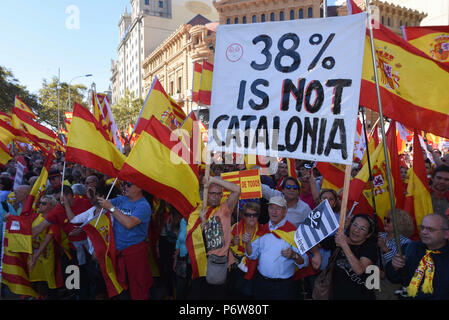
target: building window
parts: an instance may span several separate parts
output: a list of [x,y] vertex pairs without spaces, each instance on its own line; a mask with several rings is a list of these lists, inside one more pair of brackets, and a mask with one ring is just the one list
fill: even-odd
[[382,16],[381,19],[381,24],[384,25],[385,25],[384,20],[384,16]]
[[270,21],[275,21],[275,14],[272,12],[270,15]]
[[294,20],[295,19],[294,14],[294,10],[291,10],[290,13],[290,20]]
[[182,91],[182,77],[178,77],[178,84],[177,93],[181,93]]
[[387,20],[387,24],[390,28],[391,25],[391,22],[389,17]]
[[304,18],[304,14],[303,9],[300,9],[299,12],[299,19],[303,19]]
[[169,90],[169,94],[172,95],[173,95],[173,91],[174,85],[173,81],[170,81]]
[[312,7],[309,7],[308,10],[308,18],[312,18],[313,16],[313,11]]
[[284,13],[282,10],[279,14],[279,19],[280,21],[284,21]]
[[256,15],[253,15],[252,18],[252,23],[256,23],[257,22],[256,19]]
[[261,17],[261,22],[265,22],[265,14],[262,14]]
[[159,1],[158,4],[159,4],[159,8],[163,8],[163,1]]
[[234,24],[238,24],[239,22],[239,20],[237,16],[234,20]]
[[226,21],[226,24],[230,24],[230,19],[229,17]]
[[399,23],[400,25],[401,27],[402,25],[402,21],[401,19]]
[[242,19],[242,23],[245,24],[247,23],[247,19],[245,15]]

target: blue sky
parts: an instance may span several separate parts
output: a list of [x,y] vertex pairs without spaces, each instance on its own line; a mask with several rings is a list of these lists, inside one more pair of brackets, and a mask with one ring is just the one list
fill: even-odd
[[[131,11],[130,0],[1,0],[0,5],[0,65],[12,70],[15,76],[21,84],[26,86],[29,91],[36,93],[41,88],[43,79],[49,80],[58,74],[59,67],[61,82],[69,82],[75,77],[86,74],[94,74],[89,78],[77,78],[71,84],[83,83],[87,88],[95,81],[98,92],[107,90],[109,86],[111,59],[116,59],[119,39],[118,21],[126,6]],[[79,11],[79,29],[76,21],[76,12]],[[333,5],[336,0],[328,0],[328,5]],[[77,11],[68,11],[73,7]]]
[[[81,83],[88,87],[95,81],[98,92],[106,90],[109,85],[111,59],[116,59],[119,36],[118,22],[126,4],[129,12],[131,8],[130,0],[1,0],[0,5],[0,65],[11,69],[16,78],[32,92],[36,93],[41,87],[43,78],[48,80],[57,75],[59,67],[61,81],[68,82],[77,76],[85,74],[94,74],[89,78],[75,79],[72,84]],[[76,17],[79,11],[79,25]]]

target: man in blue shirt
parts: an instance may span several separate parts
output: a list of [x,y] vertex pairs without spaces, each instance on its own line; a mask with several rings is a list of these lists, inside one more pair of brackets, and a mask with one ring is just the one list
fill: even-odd
[[145,241],[148,235],[148,228],[152,214],[150,205],[143,195],[143,190],[135,185],[129,182],[125,184],[125,196],[120,196],[110,200],[106,200],[103,198],[98,198],[99,205],[110,212],[113,218],[113,228],[117,254],[117,261],[118,267],[117,274],[119,282],[128,285],[130,296],[132,300],[145,300],[149,299],[150,291],[153,281],[149,261],[149,256],[148,245]]
[[242,240],[245,244],[247,257],[252,260],[258,259],[257,273],[254,284],[255,300],[267,299],[275,299],[288,300],[294,297],[294,289],[293,276],[297,267],[302,268],[308,266],[308,258],[306,254],[301,255],[294,241],[294,234],[297,228],[286,219],[287,209],[287,201],[282,197],[276,196],[270,198],[268,209],[270,220],[265,227],[265,234],[251,242],[251,235],[245,233],[242,237]]

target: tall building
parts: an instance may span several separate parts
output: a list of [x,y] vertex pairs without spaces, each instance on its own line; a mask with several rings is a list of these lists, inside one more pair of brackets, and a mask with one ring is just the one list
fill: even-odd
[[449,25],[449,0],[433,0],[429,1],[417,0],[389,0],[390,3],[405,7],[422,12],[426,13],[428,15],[421,21],[420,26],[428,26],[445,25]]
[[177,29],[182,23],[191,19],[199,12],[211,21],[218,20],[218,16],[210,0],[198,0],[194,1],[176,0],[130,0],[132,8],[130,14],[125,10],[120,19],[119,24],[119,42],[117,50],[117,60],[111,62],[111,74],[112,104],[116,103],[120,97],[124,95],[127,89],[135,97],[145,97],[146,93],[143,86],[143,75],[142,68],[144,59],[165,39]]

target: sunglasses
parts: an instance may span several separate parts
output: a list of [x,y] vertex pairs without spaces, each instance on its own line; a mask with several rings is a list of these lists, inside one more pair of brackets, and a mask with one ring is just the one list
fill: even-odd
[[40,205],[47,205],[47,202],[40,202]]
[[285,189],[290,190],[290,189],[297,190],[299,189],[298,186],[294,185],[285,185]]
[[130,182],[128,182],[126,183],[125,184],[126,187],[131,187],[132,185],[132,183]]
[[252,214],[247,213],[243,215],[246,217],[252,218],[250,217],[256,218],[260,215],[256,213]]
[[384,220],[386,223],[390,223],[391,221],[391,219],[387,217],[385,217]]

